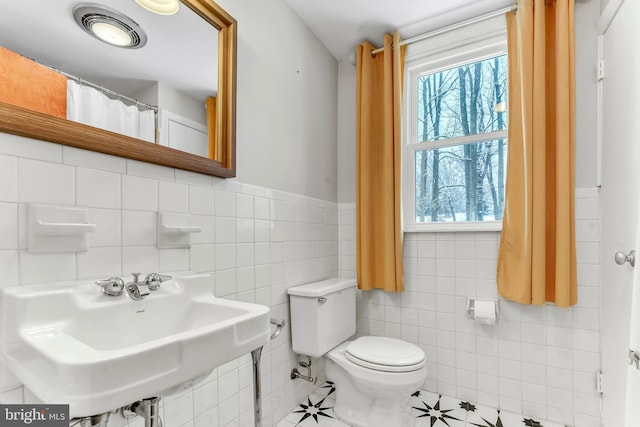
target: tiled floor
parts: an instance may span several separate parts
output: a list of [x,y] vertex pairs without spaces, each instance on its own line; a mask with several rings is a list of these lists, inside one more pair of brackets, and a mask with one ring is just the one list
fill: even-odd
[[[559,424],[530,418],[486,407],[481,406],[425,391],[419,390],[411,396],[412,413],[416,418],[415,427],[564,427]],[[291,413],[278,423],[276,427],[290,427],[294,426],[307,427],[349,427],[348,425],[336,419],[333,412],[333,408],[335,401],[335,388],[331,382],[326,382],[315,391]]]

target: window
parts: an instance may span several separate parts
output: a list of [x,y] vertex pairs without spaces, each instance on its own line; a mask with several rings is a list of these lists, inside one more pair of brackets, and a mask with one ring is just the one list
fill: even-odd
[[408,53],[406,93],[407,102],[405,128],[406,149],[404,153],[405,176],[403,192],[406,231],[418,231],[499,229],[504,206],[504,190],[506,171],[507,131],[506,91],[507,85],[507,65],[505,36],[502,32],[486,39],[471,42],[458,40],[454,49],[445,49],[440,45],[440,53],[411,60]]

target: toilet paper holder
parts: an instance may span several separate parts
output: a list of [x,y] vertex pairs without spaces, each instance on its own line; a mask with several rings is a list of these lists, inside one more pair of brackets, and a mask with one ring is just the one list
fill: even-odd
[[[495,299],[479,298],[471,297],[467,297],[466,310],[466,314],[467,318],[472,319],[477,319],[476,307],[476,303],[482,302],[482,306],[486,303],[490,303],[494,306],[495,312],[493,320],[497,322],[499,315],[499,301]],[[483,318],[477,318],[481,320]]]

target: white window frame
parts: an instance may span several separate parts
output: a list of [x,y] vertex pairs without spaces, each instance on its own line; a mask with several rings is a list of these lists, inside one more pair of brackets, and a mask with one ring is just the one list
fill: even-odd
[[416,143],[417,139],[417,81],[419,76],[449,69],[501,55],[507,54],[505,17],[499,17],[458,30],[409,46],[405,63],[405,103],[403,123],[403,183],[402,188],[403,210],[403,232],[453,232],[476,231],[501,231],[502,221],[485,221],[471,222],[467,221],[418,223],[415,219],[415,152],[427,148],[432,149],[460,145],[468,143],[507,138],[507,130],[496,131],[480,134],[420,143]]

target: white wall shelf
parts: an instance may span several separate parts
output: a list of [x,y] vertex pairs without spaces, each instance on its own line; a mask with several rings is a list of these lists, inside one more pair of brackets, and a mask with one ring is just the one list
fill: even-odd
[[28,209],[28,251],[36,253],[71,252],[86,251],[88,247],[86,234],[95,231],[97,226],[88,222],[88,209],[83,207],[29,204]]
[[158,248],[164,249],[169,248],[191,248],[191,233],[201,233],[202,227],[192,225],[192,218],[187,214],[182,214],[158,212],[157,227],[157,242]]

